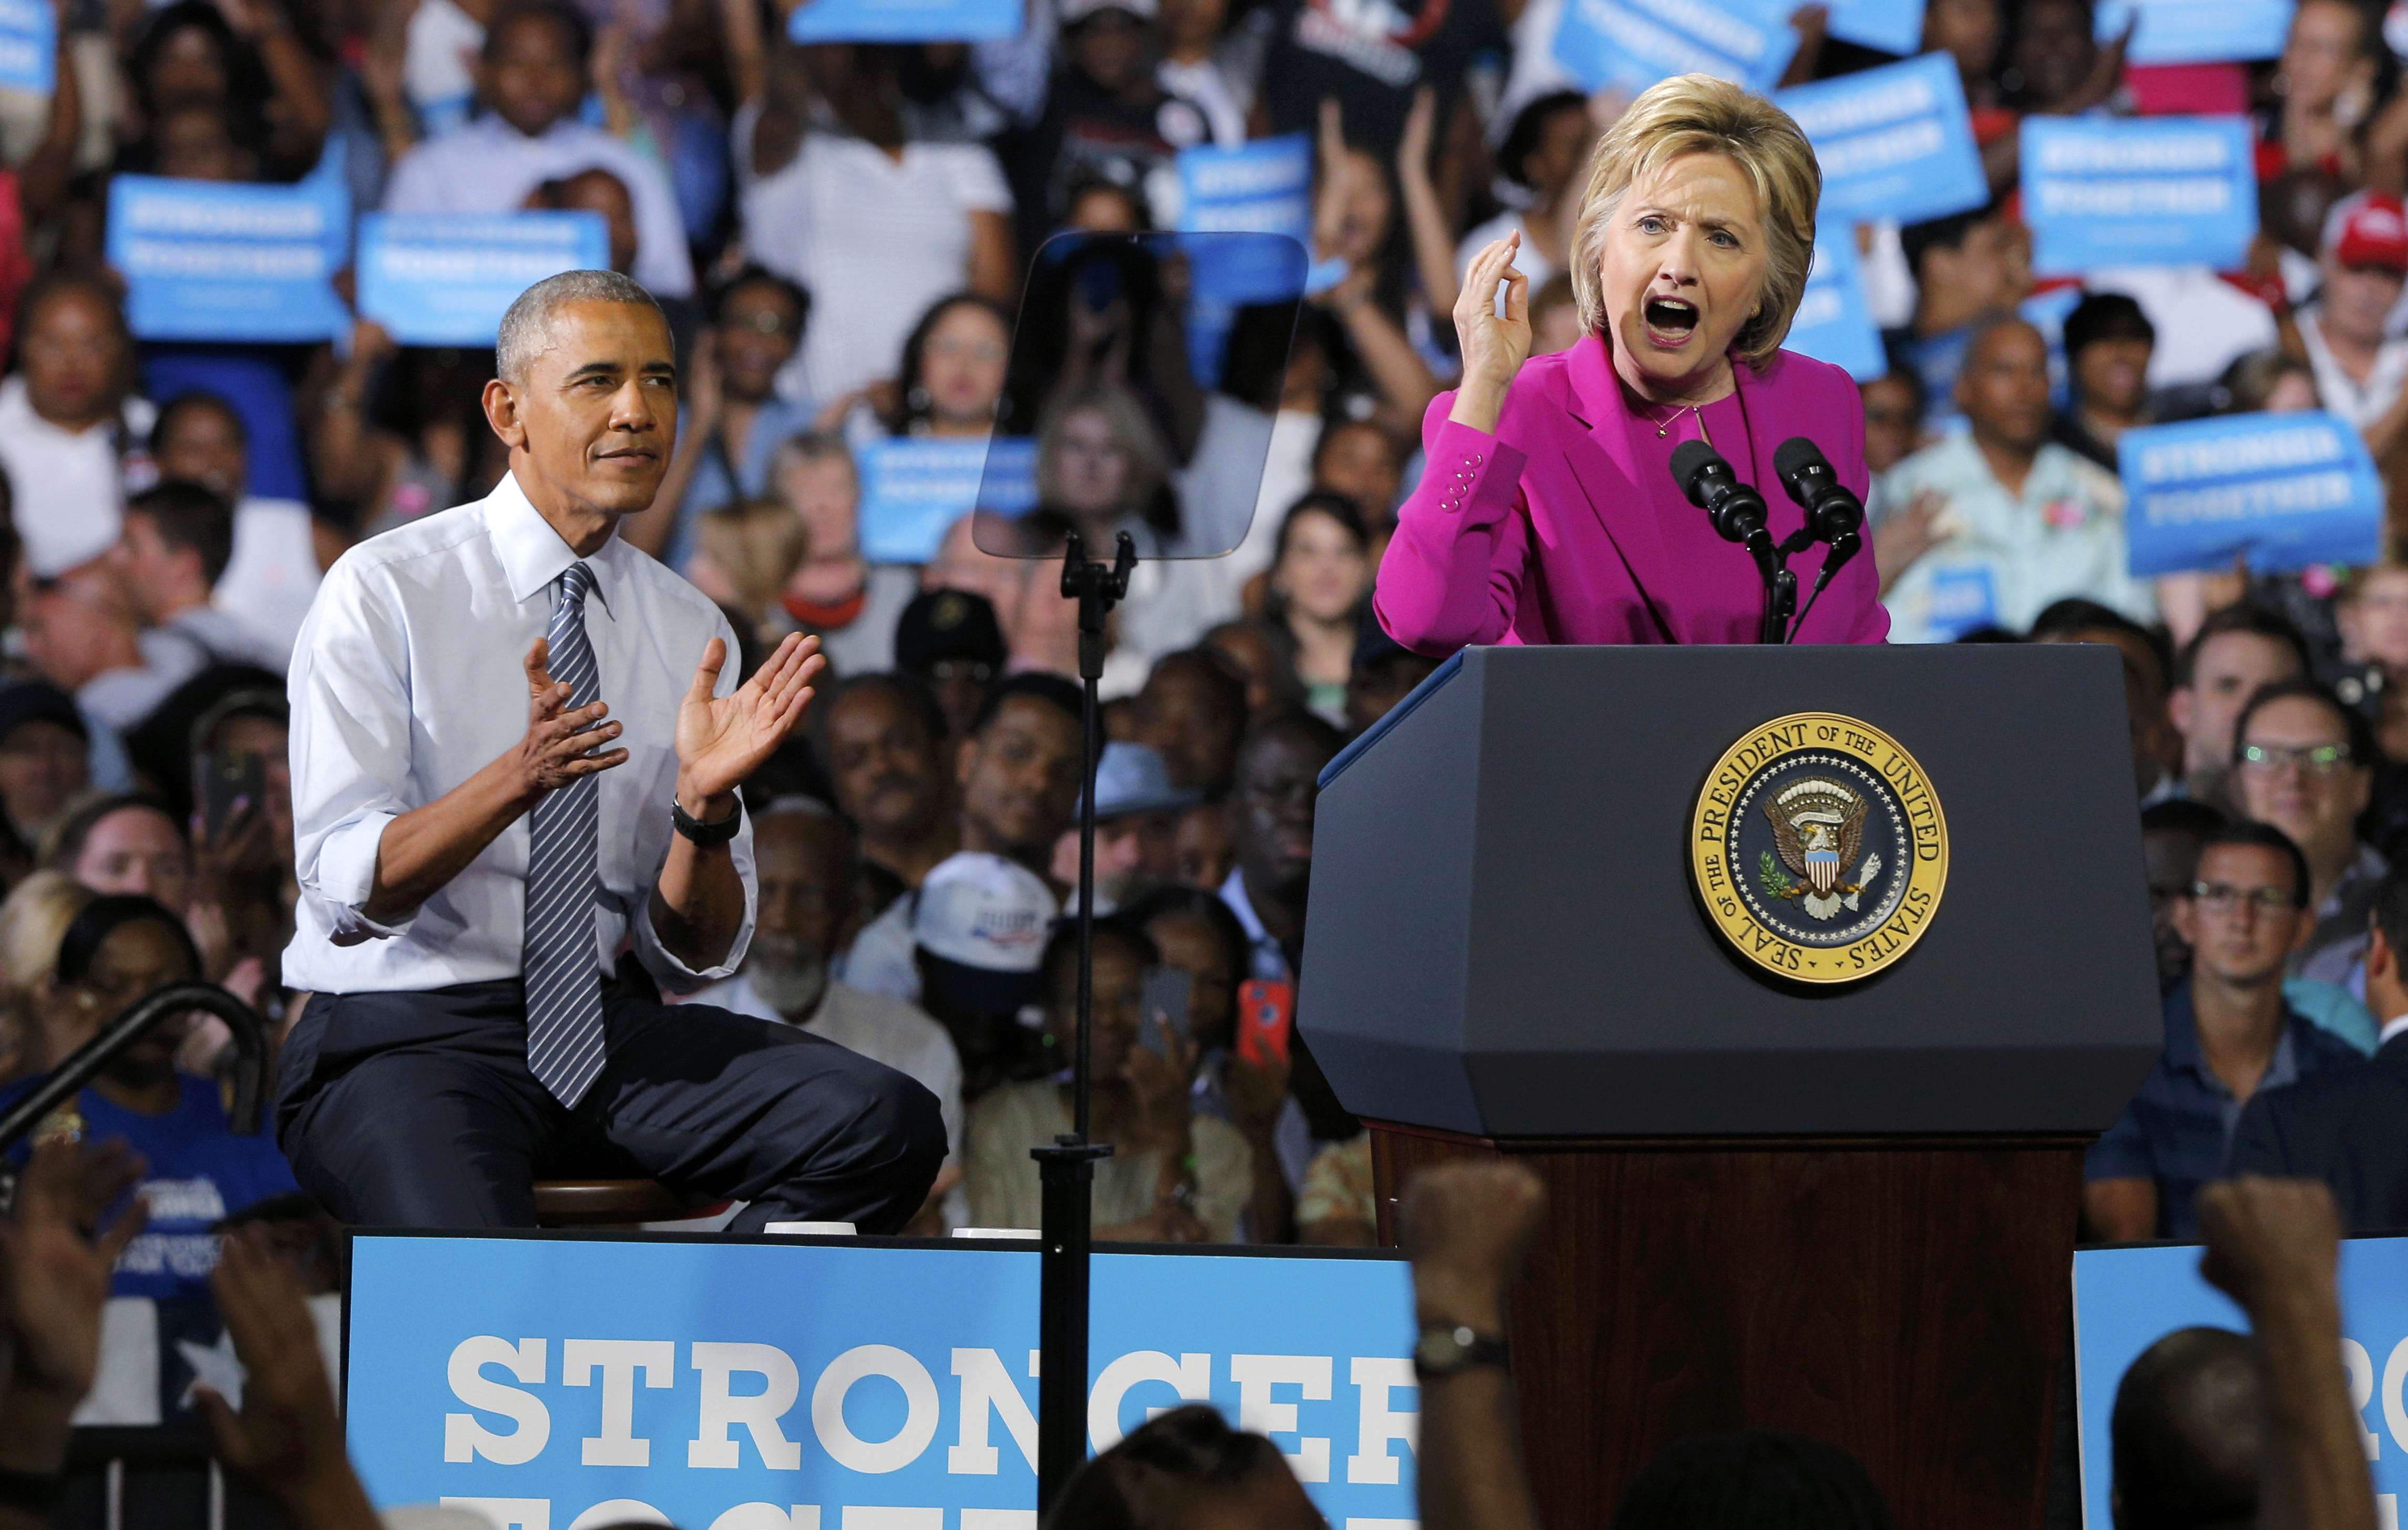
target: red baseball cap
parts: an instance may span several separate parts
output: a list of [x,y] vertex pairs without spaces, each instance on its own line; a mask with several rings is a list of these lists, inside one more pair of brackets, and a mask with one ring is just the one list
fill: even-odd
[[2335,205],[2325,223],[2323,244],[2344,266],[2377,267],[2408,276],[2408,211],[2401,198],[2383,193],[2361,192]]

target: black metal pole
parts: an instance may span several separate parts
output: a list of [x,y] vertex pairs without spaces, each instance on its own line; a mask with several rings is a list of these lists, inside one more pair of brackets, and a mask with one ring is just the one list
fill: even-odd
[[1098,691],[1109,611],[1125,594],[1137,556],[1129,535],[1119,535],[1113,565],[1089,561],[1082,541],[1074,532],[1066,542],[1062,594],[1079,601],[1079,658],[1082,690],[1082,788],[1080,816],[1080,883],[1076,913],[1078,942],[1075,1037],[1072,1051],[1073,1131],[1031,1152],[1039,1166],[1041,1191],[1040,1347],[1038,1482],[1039,1513],[1046,1513],[1085,1457],[1094,1164],[1111,1154],[1111,1146],[1089,1142],[1096,780],[1103,743]]
[[111,1059],[144,1033],[170,1018],[194,1010],[205,1010],[226,1022],[237,1061],[231,1123],[236,1133],[255,1134],[265,1090],[268,1057],[264,1023],[247,1004],[218,985],[194,982],[165,987],[137,1001],[52,1070],[41,1084],[0,1117],[0,1151],[6,1151],[36,1128],[47,1116],[98,1075]]

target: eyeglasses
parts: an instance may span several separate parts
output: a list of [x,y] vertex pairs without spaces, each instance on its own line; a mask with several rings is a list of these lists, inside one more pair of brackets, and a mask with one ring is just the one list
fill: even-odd
[[2347,744],[2329,743],[2305,747],[2245,744],[2239,751],[2241,764],[2249,768],[2271,773],[2294,765],[2320,777],[2333,774],[2354,762]]
[[2289,889],[2270,888],[2242,888],[2220,883],[2195,882],[2186,890],[2193,901],[2220,915],[2229,914],[2244,903],[2261,912],[2272,913],[2295,907],[2294,895]]

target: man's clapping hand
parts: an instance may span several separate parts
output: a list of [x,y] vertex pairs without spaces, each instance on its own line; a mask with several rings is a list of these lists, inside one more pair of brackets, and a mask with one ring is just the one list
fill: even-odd
[[722,815],[701,811],[705,805],[736,790],[794,730],[814,693],[810,683],[825,666],[817,638],[790,634],[751,678],[726,697],[715,695],[717,680],[727,657],[727,644],[718,637],[710,640],[677,718],[676,744],[680,766],[678,798],[691,815],[709,819]]
[[607,720],[608,704],[598,701],[582,708],[565,710],[571,696],[570,685],[553,682],[549,671],[549,639],[538,637],[523,660],[529,689],[529,714],[527,730],[512,755],[528,802],[577,778],[610,769],[629,759],[625,747],[598,751],[596,746],[620,735],[622,724]]

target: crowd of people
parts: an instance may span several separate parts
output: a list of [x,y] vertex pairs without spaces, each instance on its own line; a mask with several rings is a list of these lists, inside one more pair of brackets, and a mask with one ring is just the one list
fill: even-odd
[[[1053,562],[1005,554],[966,513],[911,562],[886,557],[864,465],[883,442],[1029,435],[1043,504],[1098,545],[1129,530],[1149,556],[1109,631],[1095,886],[1095,1133],[1117,1148],[1094,1184],[1103,1238],[1369,1244],[1376,1227],[1369,1145],[1294,1032],[1319,772],[1442,660],[1388,638],[1369,599],[1401,504],[1420,478],[1424,414],[1462,369],[1450,315],[1479,251],[1514,237],[1539,354],[1581,339],[1568,266],[1584,163],[1627,100],[1580,89],[1553,56],[1562,1],[1031,0],[1022,36],[975,44],[793,44],[790,0],[608,6],[571,0],[179,0],[150,7],[60,6],[54,91],[0,94],[0,1079],[13,1099],[154,987],[194,976],[224,984],[283,1034],[299,1007],[280,965],[298,914],[287,678],[320,580],[347,548],[492,490],[508,460],[480,404],[494,352],[406,346],[366,319],[327,345],[208,343],[143,337],[105,253],[112,175],[279,184],[332,176],[360,208],[407,213],[586,209],[607,223],[610,264],[660,301],[679,345],[680,430],[661,494],[623,533],[724,609],[751,671],[791,632],[816,636],[828,665],[803,729],[744,785],[759,859],[759,924],[741,969],[699,998],[836,1041],[915,1078],[941,1103],[950,1155],[914,1228],[1035,1226],[1037,1147],[1066,1128],[1082,751],[1076,613]],[[2097,33],[2090,0],[1928,0],[1924,42],[1959,68],[1992,198],[1926,224],[1854,227],[1888,369],[1861,383],[1874,556],[1895,642],[2102,642],[2121,649],[2165,1003],[2166,1054],[2089,1160],[2084,1219],[2100,1239],[2198,1235],[2231,1167],[2327,1179],[2349,1228],[2408,1226],[2408,1176],[2384,1157],[2408,982],[2408,554],[2358,568],[2130,576],[2115,443],[2143,425],[2218,413],[2328,409],[2361,431],[2389,485],[2408,490],[2408,94],[2373,0],[2300,0],[2281,58],[2186,78],[2256,124],[2262,227],[2243,271],[2162,267],[2036,279],[2015,192],[2023,119],[2158,110],[2171,83]],[[1042,392],[1018,386],[1015,310],[1048,238],[1177,227],[1182,151],[1288,134],[1312,142],[1312,284],[1282,369],[1230,368],[1210,397],[1154,353],[1182,341],[1114,290],[1072,302]],[[316,1217],[271,1145],[231,1133],[222,1093],[229,1037],[207,1020],[123,1053],[38,1135],[129,1138],[152,1166],[150,1227],[110,1249],[122,1294],[201,1290],[228,1221]],[[1228,515],[1209,447],[1259,441],[1230,557],[1184,564]],[[1825,7],[1803,7],[1790,83],[1889,62],[1827,35]]]

